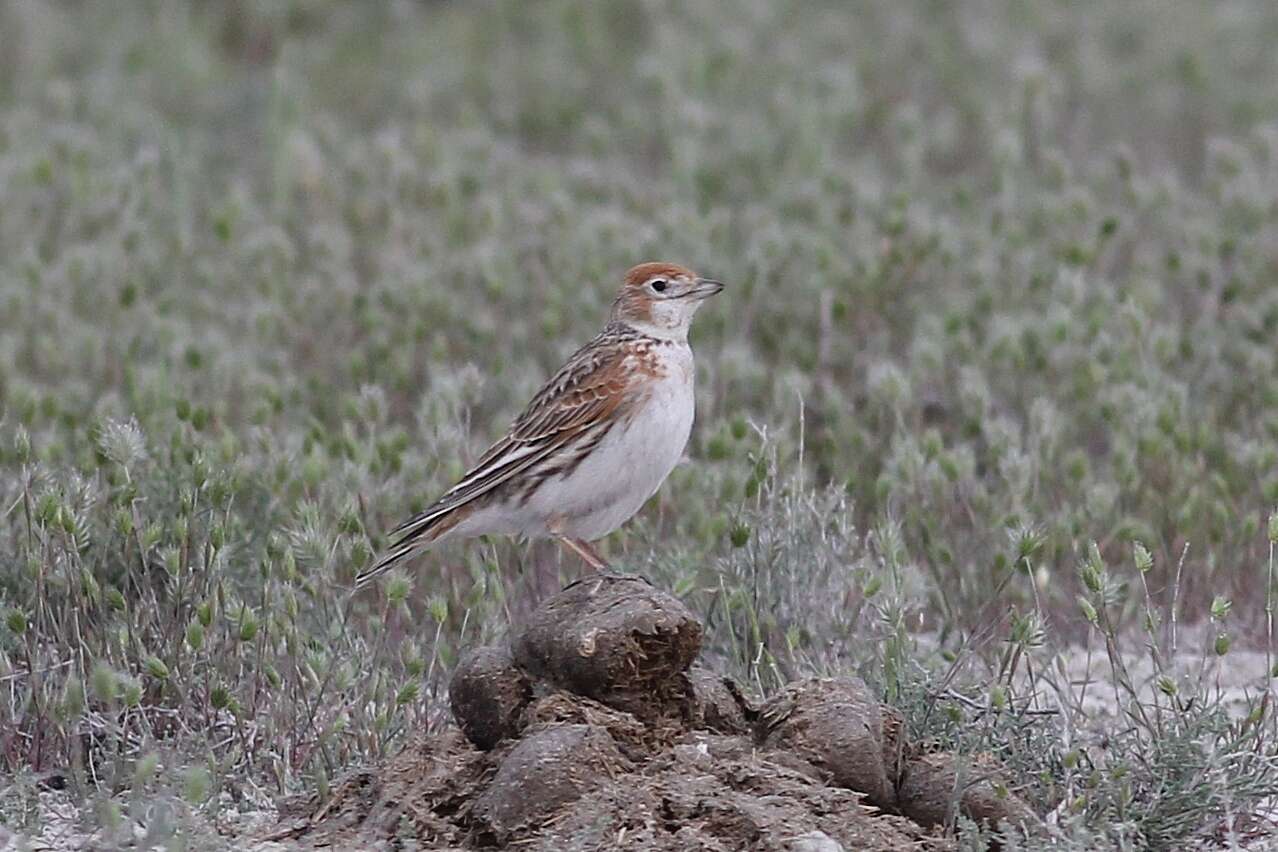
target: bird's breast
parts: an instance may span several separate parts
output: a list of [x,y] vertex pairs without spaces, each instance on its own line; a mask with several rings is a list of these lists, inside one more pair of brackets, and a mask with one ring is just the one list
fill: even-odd
[[695,410],[693,374],[690,354],[684,346],[682,353],[678,350],[659,352],[652,373],[642,381],[643,388],[629,423],[624,427],[625,436],[624,443],[645,471],[638,474],[640,479],[649,471],[656,481],[651,485],[654,490],[681,458],[690,435]]
[[[618,415],[586,453],[576,457],[563,474],[548,479],[528,498],[528,516],[535,518],[556,518],[560,533],[592,540],[608,534],[634,515],[659,487],[683,455],[691,430],[694,412],[691,352],[685,347],[663,346],[632,353],[621,365],[628,375],[624,389],[629,400],[618,410]],[[529,534],[538,534],[537,529],[528,529]]]

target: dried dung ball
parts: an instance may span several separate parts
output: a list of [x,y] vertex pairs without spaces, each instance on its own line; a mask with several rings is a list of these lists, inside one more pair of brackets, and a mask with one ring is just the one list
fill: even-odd
[[450,682],[450,701],[453,714],[463,732],[476,747],[485,750],[490,749],[503,739],[516,736],[520,729],[520,715],[532,699],[533,689],[531,680],[515,665],[507,648],[503,646],[487,646],[467,651],[458,663]]
[[693,726],[730,734],[748,732],[750,728],[747,714],[754,712],[731,679],[717,674],[702,665],[694,663],[686,674],[689,685],[690,707],[689,716]]
[[884,719],[880,704],[861,680],[854,678],[812,679],[789,684],[761,708],[758,735],[764,747],[791,752],[829,775],[835,784],[863,793],[870,802],[880,807],[892,807],[895,801],[893,776],[884,757]]
[[936,752],[922,755],[906,764],[897,794],[900,811],[923,826],[952,825],[956,809],[972,820],[994,828],[1004,822],[1016,825],[1033,825],[1040,822],[1032,809],[1019,797],[1007,791],[1005,769],[997,759],[985,753],[961,758],[949,752]]
[[492,781],[475,802],[472,814],[491,832],[498,842],[502,842],[521,829],[543,823],[565,805],[578,799],[585,793],[599,786],[615,773],[628,771],[632,765],[621,754],[605,729],[586,724],[565,724],[536,729],[520,741],[502,761]]
[[532,615],[513,643],[514,660],[525,670],[569,690],[647,717],[668,698],[682,697],[687,685],[680,677],[699,652],[703,625],[679,600],[634,575],[598,574],[573,583],[543,603]]

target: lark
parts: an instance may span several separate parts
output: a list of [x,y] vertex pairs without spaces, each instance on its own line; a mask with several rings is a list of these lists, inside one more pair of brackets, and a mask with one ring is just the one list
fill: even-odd
[[411,556],[447,540],[496,535],[554,539],[597,571],[610,567],[593,543],[626,523],[658,489],[683,455],[694,420],[694,364],[687,331],[702,302],[722,291],[723,285],[673,263],[649,262],[630,268],[616,297],[606,326],[595,338],[574,353],[533,398],[503,437],[485,452],[475,465],[433,504],[392,531],[392,542],[380,560],[356,579],[358,588]]

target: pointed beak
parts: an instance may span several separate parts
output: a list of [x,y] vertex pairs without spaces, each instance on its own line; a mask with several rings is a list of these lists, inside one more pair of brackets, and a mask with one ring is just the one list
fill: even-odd
[[693,287],[686,293],[688,297],[700,300],[706,299],[718,294],[724,289],[724,285],[716,280],[701,278],[697,278]]

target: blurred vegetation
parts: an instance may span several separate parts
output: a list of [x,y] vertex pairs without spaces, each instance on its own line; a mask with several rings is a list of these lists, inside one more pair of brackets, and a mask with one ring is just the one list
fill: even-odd
[[[501,631],[540,556],[500,540],[443,548],[364,599],[345,592],[395,522],[436,496],[496,436],[553,368],[600,326],[620,272],[643,259],[682,261],[731,285],[697,320],[699,418],[689,455],[642,516],[606,544],[616,562],[671,586],[709,619],[708,653],[761,689],[812,671],[865,670],[902,702],[919,693],[935,654],[982,657],[1012,709],[1020,684],[999,643],[1043,654],[1045,629],[1059,642],[1146,628],[1151,646],[1167,643],[1169,623],[1212,620],[1211,641],[1256,646],[1265,622],[1273,555],[1265,524],[1278,492],[1278,50],[1278,9],[1266,2],[770,2],[683,4],[667,0],[347,4],[317,0],[97,3],[0,0],[0,611],[0,767],[16,780],[0,790],[0,811],[12,826],[38,822],[37,780],[52,769],[95,797],[102,825],[123,826],[138,800],[201,804],[324,785],[347,764],[383,755],[407,729],[442,721],[441,677],[464,643]],[[1118,772],[1111,810],[1077,809],[1087,824],[1131,820],[1124,838],[1163,839],[1165,791],[1136,788]],[[1095,768],[1025,741],[1021,752],[1061,795]],[[1272,784],[1272,765],[1228,764],[1211,748],[1188,772]],[[1234,723],[1174,712],[1187,745]],[[1205,814],[1229,813],[1265,789],[1226,802],[1195,795]],[[1164,842],[1169,849],[1211,823],[1205,817]],[[914,633],[936,636],[936,652],[918,649]]]

